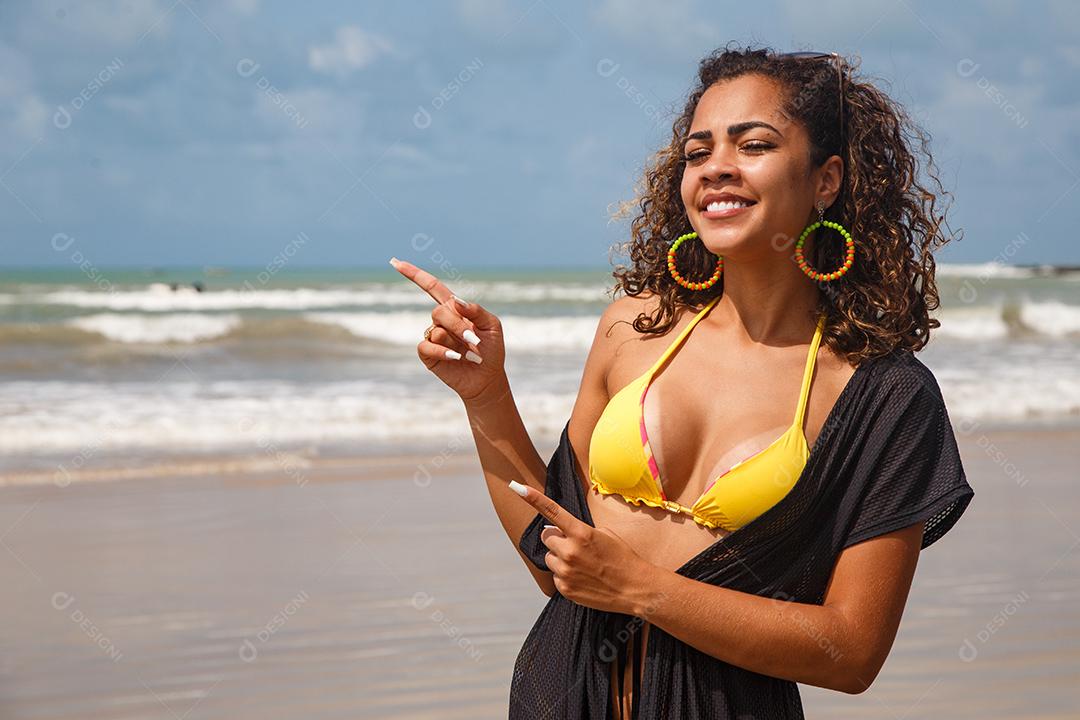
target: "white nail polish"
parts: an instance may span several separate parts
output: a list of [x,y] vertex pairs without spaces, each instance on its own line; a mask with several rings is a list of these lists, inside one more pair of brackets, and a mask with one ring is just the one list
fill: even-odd
[[452,295],[452,298],[458,303],[463,306],[468,306],[469,303],[463,299],[455,295]]
[[451,349],[447,349],[445,352],[445,356],[449,359],[455,360],[459,360],[463,357],[460,353]]
[[471,329],[465,329],[463,332],[463,336],[466,341],[471,343],[475,345],[479,344],[481,340]]
[[548,524],[544,524],[544,528],[558,529],[557,526]]
[[509,487],[515,492],[523,497],[527,496],[527,486],[524,485],[515,481],[511,480],[509,483]]
[[473,362],[477,364],[482,364],[482,358],[471,350],[466,352],[466,359]]
[[396,268],[399,261],[396,257],[391,257],[389,261],[389,265],[390,264]]

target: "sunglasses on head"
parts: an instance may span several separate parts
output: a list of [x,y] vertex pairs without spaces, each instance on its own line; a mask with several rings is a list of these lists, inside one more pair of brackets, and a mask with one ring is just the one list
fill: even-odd
[[803,51],[778,54],[774,56],[781,59],[806,60],[827,59],[831,62],[835,61],[838,77],[838,93],[839,103],[838,114],[840,122],[840,133],[841,147],[843,147],[844,137],[844,123],[843,100],[845,85],[843,69],[843,60],[837,52],[827,53],[812,51]]

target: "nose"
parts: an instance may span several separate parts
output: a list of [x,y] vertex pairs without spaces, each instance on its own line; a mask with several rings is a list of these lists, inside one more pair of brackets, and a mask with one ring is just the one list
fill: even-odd
[[738,173],[738,168],[736,164],[729,159],[725,153],[718,150],[710,154],[707,162],[702,169],[702,180],[707,181],[714,181],[729,180],[736,177]]

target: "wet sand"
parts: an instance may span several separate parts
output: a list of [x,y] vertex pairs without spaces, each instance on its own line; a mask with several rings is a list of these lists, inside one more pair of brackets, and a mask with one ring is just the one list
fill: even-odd
[[[504,718],[513,659],[547,598],[541,594],[497,522],[473,453],[448,458],[394,457],[316,461],[300,469],[277,462],[143,477],[132,471],[77,480],[62,487],[44,477],[0,478],[0,568],[6,617],[0,661],[0,718]],[[957,428],[964,465],[977,496],[955,529],[923,553],[893,652],[871,689],[858,697],[800,685],[807,718],[1074,718],[1080,701],[1080,488],[1076,482],[1080,430],[981,433],[978,428]],[[555,446],[539,447],[546,460]]]

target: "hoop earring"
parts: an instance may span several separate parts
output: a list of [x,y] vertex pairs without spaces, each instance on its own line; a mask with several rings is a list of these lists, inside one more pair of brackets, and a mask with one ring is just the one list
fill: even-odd
[[[799,267],[807,276],[816,281],[832,281],[842,276],[849,270],[853,263],[855,253],[853,240],[851,235],[843,226],[836,222],[823,220],[824,210],[824,201],[818,200],[817,205],[819,220],[808,226],[804,229],[796,243],[794,257]],[[808,234],[819,226],[823,226],[835,229],[844,237],[846,248],[845,260],[837,270],[829,273],[820,273],[811,268],[805,259],[803,253],[803,245]]]
[[699,237],[696,232],[690,232],[679,237],[671,244],[667,256],[667,263],[669,272],[678,284],[688,289],[695,290],[703,290],[712,287],[718,280],[722,274],[723,266],[723,260],[722,256],[717,256],[718,262],[715,272],[709,280],[702,282],[694,282],[688,281],[681,275],[677,271],[675,265],[675,255],[677,250],[682,243],[687,240],[693,239]]

